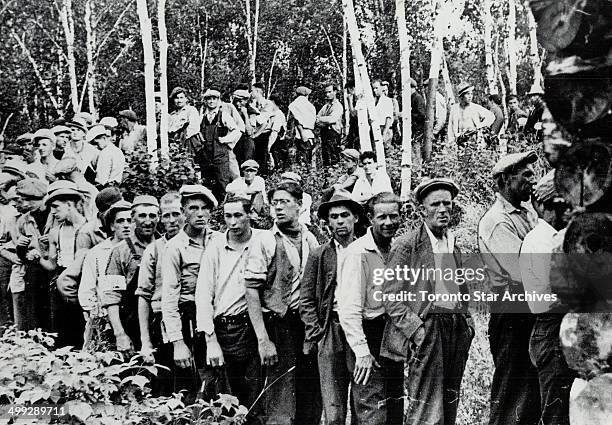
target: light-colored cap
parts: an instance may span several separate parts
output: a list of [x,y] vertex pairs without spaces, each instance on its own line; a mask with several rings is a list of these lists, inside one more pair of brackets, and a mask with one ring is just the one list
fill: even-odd
[[504,156],[500,158],[493,168],[492,173],[493,177],[507,172],[520,164],[530,164],[536,162],[538,158],[535,152],[530,151],[523,153],[512,153]]
[[281,174],[281,180],[287,181],[292,181],[297,183],[300,184],[302,183],[302,179],[300,175],[297,173],[290,171]]
[[190,185],[184,185],[179,189],[179,193],[183,199],[196,197],[202,199],[211,204],[215,209],[218,205],[218,201],[210,190],[204,186],[196,184]]
[[203,96],[203,98],[214,97],[220,97],[221,95],[221,94],[218,90],[212,89],[207,89]]
[[360,161],[359,160],[360,154],[358,150],[350,148],[346,149],[344,149],[341,153],[341,155],[353,160],[356,162]]
[[260,167],[258,163],[254,160],[250,159],[250,160],[245,161],[241,164],[240,168],[243,170],[251,169],[256,171],[259,170]]
[[236,89],[233,93],[233,96],[236,98],[244,99],[248,99],[250,98],[250,94],[247,90],[241,89],[237,90]]
[[108,128],[115,128],[118,126],[118,122],[116,118],[114,117],[104,117],[100,120],[99,124]]
[[47,139],[51,141],[54,145],[56,141],[56,137],[52,130],[44,128],[41,128],[35,132],[32,138],[32,140],[36,143],[37,140],[43,139]]
[[138,195],[133,199],[132,204],[132,208],[134,208],[139,205],[147,205],[159,207],[159,203],[157,199],[153,196],[149,195]]
[[299,95],[308,96],[312,91],[311,89],[305,86],[300,86],[296,88],[295,92]]
[[71,132],[70,128],[64,125],[58,125],[53,127],[52,126],[51,130],[55,135],[63,133],[69,133]]
[[109,130],[105,127],[102,125],[97,125],[93,127],[87,132],[85,140],[87,143],[91,143],[93,141],[97,138],[103,136],[109,136]]

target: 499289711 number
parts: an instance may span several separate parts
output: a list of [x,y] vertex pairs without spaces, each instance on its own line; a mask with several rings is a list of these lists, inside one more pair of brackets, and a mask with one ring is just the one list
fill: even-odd
[[65,406],[61,404],[50,404],[30,405],[9,404],[5,405],[0,405],[0,419],[11,419],[44,418],[59,417],[67,414],[67,410]]

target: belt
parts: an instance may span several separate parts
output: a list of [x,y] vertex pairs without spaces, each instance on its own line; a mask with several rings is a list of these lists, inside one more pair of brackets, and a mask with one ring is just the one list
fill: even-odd
[[214,319],[215,324],[224,325],[238,325],[247,323],[250,319],[247,311],[236,315],[229,315],[225,316],[223,315],[219,316]]

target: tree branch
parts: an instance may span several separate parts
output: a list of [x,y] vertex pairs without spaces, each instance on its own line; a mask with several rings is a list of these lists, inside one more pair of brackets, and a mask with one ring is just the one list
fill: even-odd
[[9,0],[0,10],[0,17],[8,8],[15,0]]
[[37,21],[33,19],[30,19],[30,22],[34,23],[37,27],[43,31],[43,32],[52,43],[57,47],[66,61],[68,60],[66,55],[63,50],[63,49],[51,34]]
[[98,46],[94,55],[93,60],[95,62],[99,56],[102,49],[113,32],[117,29],[120,22],[130,8],[130,7],[136,0],[130,0],[125,7],[118,17],[114,24],[109,31],[103,38]]
[[326,29],[323,25],[321,25],[321,29],[322,29],[325,35],[331,51],[331,55],[333,59],[341,78],[343,74],[342,69],[336,57],[335,51],[331,40],[327,30]]

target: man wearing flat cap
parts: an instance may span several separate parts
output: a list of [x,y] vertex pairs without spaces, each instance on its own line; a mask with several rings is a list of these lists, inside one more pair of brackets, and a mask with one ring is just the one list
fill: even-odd
[[262,214],[264,205],[268,205],[269,203],[267,196],[265,181],[262,177],[257,175],[259,168],[259,164],[255,161],[251,159],[241,164],[241,168],[243,176],[238,178],[233,181],[226,187],[226,191],[228,194],[239,195],[246,195],[252,202],[251,210],[257,214]]
[[155,241],[156,227],[159,221],[159,203],[155,197],[148,195],[139,195],[134,198],[131,209],[131,215],[133,226],[133,231],[131,235],[116,246],[111,252],[105,275],[100,278],[101,298],[101,306],[107,309],[109,321],[113,330],[117,350],[129,354],[140,349],[140,332],[138,320],[138,298],[135,293],[137,288],[140,263],[145,249]]
[[47,256],[41,256],[39,260],[40,266],[52,275],[51,292],[51,328],[57,333],[56,346],[61,347],[69,345],[78,349],[82,347],[83,341],[84,320],[80,306],[75,303],[62,299],[59,292],[57,281],[59,276],[76,261],[76,235],[78,230],[86,221],[77,209],[77,205],[82,201],[82,195],[75,183],[65,180],[57,180],[49,185],[48,192],[45,202],[57,223],[51,228],[48,238],[49,247]]
[[[383,282],[383,294],[397,294],[405,290],[418,295],[413,301],[400,302],[383,297],[383,303],[390,322],[387,328],[381,355],[396,361],[408,361],[410,374],[407,385],[408,397],[407,415],[404,423],[417,425],[422,424],[455,424],[459,402],[460,386],[474,332],[474,325],[467,309],[468,301],[459,301],[461,294],[468,294],[467,284],[447,279],[448,272],[462,267],[460,253],[453,234],[449,229],[454,199],[460,190],[452,180],[444,178],[424,179],[413,192],[423,221],[420,226],[394,242],[386,269],[407,268],[414,270],[440,270],[433,276],[423,276],[414,281],[401,280],[397,277]],[[436,296],[436,302],[428,302],[421,297],[421,291]]]
[[88,221],[95,221],[98,211],[96,207],[95,200],[99,192],[97,188],[86,180],[84,176],[80,171],[77,164],[76,159],[72,157],[68,157],[59,161],[54,168],[53,173],[56,179],[61,180],[67,180],[76,184],[80,192],[84,195],[83,204],[83,214]]
[[146,126],[142,125],[138,123],[138,118],[135,112],[131,110],[123,110],[118,113],[118,127],[123,130],[123,136],[119,141],[118,146],[124,154],[129,154],[133,152],[136,146],[142,145],[146,144]]
[[219,90],[209,89],[204,93],[205,107],[200,126],[200,133],[188,140],[197,162],[199,164],[202,177],[210,187],[216,199],[224,199],[226,186],[233,180],[230,170],[230,153],[240,138],[242,134],[236,123],[226,108],[222,107]]
[[98,150],[93,146],[85,142],[85,137],[87,130],[86,124],[81,119],[75,118],[65,124],[71,129],[70,143],[66,148],[63,158],[72,157],[76,159],[79,169],[84,175],[87,180],[93,183],[95,178],[95,165],[98,155]]
[[[317,115],[316,109],[309,99],[311,93],[310,89],[304,86],[298,86],[295,91],[297,97],[289,104],[288,109],[287,124],[289,134],[293,134],[296,150],[296,161],[311,165],[312,156],[315,140],[314,132]],[[284,164],[278,157],[274,160],[280,168],[284,168],[287,164]]]
[[239,140],[233,150],[238,164],[243,164],[245,161],[254,159],[255,149],[253,138],[254,131],[249,118],[247,107],[250,97],[248,90],[242,89],[236,89],[232,95],[232,103],[235,109],[238,113],[238,116],[234,117],[239,128],[241,128],[242,134]]
[[474,86],[464,82],[459,85],[457,89],[457,95],[459,98],[459,102],[451,106],[449,116],[449,122],[448,133],[449,143],[455,143],[459,137],[473,131],[491,126],[495,120],[494,114],[487,109],[477,104],[472,102],[473,98]]
[[110,139],[110,131],[102,125],[96,125],[89,130],[86,137],[86,142],[96,146],[99,151],[98,160],[96,166],[96,172],[95,183],[99,190],[107,186],[120,184],[123,178],[123,174],[126,166],[126,162],[125,157],[121,149],[115,146]]
[[[566,311],[562,306],[546,301],[539,302],[531,301],[529,305],[531,311],[536,317],[529,343],[529,353],[538,373],[540,397],[542,408],[539,424],[569,424],[569,408],[570,390],[576,373],[569,368],[560,346],[559,337],[561,322]],[[521,246],[519,259],[522,281],[526,292],[545,295],[553,293],[550,274],[553,253],[561,252],[567,221],[568,204],[558,193],[554,186],[554,170],[545,175],[535,186],[532,198],[532,204],[539,216],[537,224],[525,237]]]
[[53,150],[53,154],[56,159],[61,160],[64,154],[67,145],[70,139],[71,132],[70,128],[64,125],[57,125],[51,128],[51,130],[56,138],[55,149]]
[[185,223],[185,227],[167,243],[162,262],[162,277],[161,308],[163,321],[169,342],[172,344],[175,367],[175,391],[188,390],[187,400],[193,400],[200,386],[199,370],[205,367],[204,349],[206,344],[201,335],[195,333],[196,325],[195,296],[196,283],[202,257],[211,241],[218,233],[208,228],[211,212],[218,204],[211,191],[202,185],[183,185],[179,191]]
[[346,248],[355,240],[355,225],[359,220],[363,220],[364,214],[361,205],[352,200],[350,193],[345,190],[337,190],[329,201],[321,204],[318,210],[318,217],[326,221],[333,238],[323,245],[314,249],[308,257],[300,293],[300,314],[305,326],[304,353],[318,353],[318,364],[323,408],[328,425],[344,425],[346,421],[346,408],[349,397],[349,386],[351,379],[347,361],[350,349],[340,324],[337,309],[337,296],[336,292],[338,271]]
[[168,127],[169,138],[171,142],[181,144],[187,139],[198,133],[201,119],[197,109],[192,105],[189,104],[186,90],[181,87],[175,87],[171,92],[169,98],[174,107],[169,116]]
[[492,171],[496,186],[496,200],[480,221],[478,227],[478,241],[480,252],[492,285],[491,291],[498,295],[498,301],[491,303],[491,314],[489,324],[489,336],[491,352],[495,366],[491,389],[491,402],[490,425],[513,423],[537,424],[540,417],[540,402],[537,370],[532,364],[528,352],[530,335],[533,327],[534,319],[527,304],[519,301],[502,301],[504,294],[522,294],[524,290],[518,256],[523,239],[537,224],[537,216],[529,203],[536,180],[532,164],[538,160],[534,152],[509,154],[499,159]]
[[321,146],[321,150],[323,162],[323,166],[329,166],[334,165],[339,161],[340,146],[340,142],[342,131],[342,122],[344,110],[343,106],[337,98],[337,89],[335,84],[331,83],[324,86],[326,103],[318,112],[316,120],[316,124],[320,131]]
[[40,265],[39,261],[41,257],[47,254],[48,246],[48,234],[51,229],[53,219],[44,201],[47,191],[47,183],[41,180],[32,178],[27,178],[18,182],[16,192],[20,199],[20,210],[23,214],[18,219],[16,225],[17,232],[15,237],[16,253],[23,267],[25,287],[20,288],[12,288],[13,293],[21,293],[15,301],[15,321],[19,330],[28,330],[40,327],[50,332],[49,287],[50,276]]
[[55,146],[56,139],[54,134],[48,129],[40,129],[34,133],[33,139],[34,145],[38,153],[35,157],[35,161],[30,166],[30,170],[34,172],[39,178],[51,182],[55,179],[53,175],[53,170],[58,161],[53,154],[53,150]]

